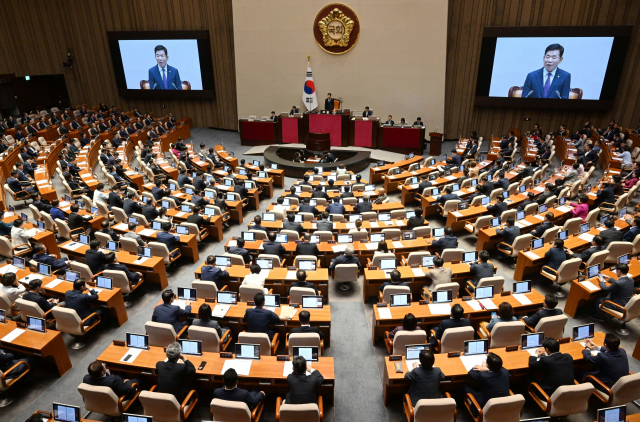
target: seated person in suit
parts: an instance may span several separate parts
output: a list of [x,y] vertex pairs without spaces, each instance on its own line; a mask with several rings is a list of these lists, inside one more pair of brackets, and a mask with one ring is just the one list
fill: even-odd
[[247,308],[244,316],[244,320],[247,324],[247,332],[254,333],[264,333],[268,335],[270,340],[272,340],[276,332],[268,327],[271,325],[275,325],[280,323],[280,317],[272,311],[264,309],[263,307],[265,299],[263,293],[257,293],[254,297],[255,308]]
[[89,249],[86,250],[85,255],[85,264],[89,267],[91,271],[94,275],[100,272],[104,271],[105,254],[99,250],[101,243],[98,239],[92,239],[89,244]]
[[261,216],[255,216],[253,222],[254,224],[249,228],[252,230],[260,230],[266,232],[264,233],[268,233],[268,231],[265,227],[261,226],[262,219]]
[[266,281],[266,276],[261,274],[261,267],[256,264],[252,264],[250,268],[250,274],[246,275],[243,280],[241,285],[244,286],[258,287],[263,288],[265,294],[268,294],[268,289],[264,288]]
[[331,214],[340,214],[344,215],[345,213],[345,209],[344,205],[339,202],[341,198],[335,197],[334,196],[333,201],[333,202],[326,207],[326,210]]
[[406,372],[404,378],[411,381],[411,386],[408,392],[410,399],[414,407],[420,399],[432,399],[443,398],[439,388],[439,382],[444,380],[445,376],[439,368],[433,366],[435,362],[435,358],[432,352],[428,350],[422,350],[419,355],[420,364],[414,362],[412,367]]
[[452,276],[452,271],[450,267],[443,267],[444,261],[441,257],[437,257],[433,259],[434,269],[425,272],[425,276],[431,280],[431,288],[441,284],[450,283]]
[[505,397],[510,396],[509,383],[510,374],[503,366],[503,361],[499,355],[489,352],[485,362],[481,365],[474,366],[467,374],[480,385],[480,391],[467,384],[464,385],[465,392],[473,396],[481,408],[492,398]]
[[[520,235],[520,231],[519,227],[515,226],[515,217],[507,217],[507,224],[504,228],[496,230],[496,234],[499,236],[503,236],[504,238],[503,242],[509,245],[512,245],[516,237]],[[500,250],[500,242],[495,246]]]
[[251,258],[250,254],[248,250],[244,248],[245,242],[245,240],[241,238],[237,238],[239,239],[236,239],[236,246],[234,246],[230,247],[228,253],[242,256],[244,263],[247,264],[251,263]]
[[304,233],[301,239],[303,243],[298,243],[296,247],[295,255],[298,256],[302,255],[311,256],[320,256],[320,253],[316,244],[314,243],[310,243],[311,236],[310,233]]
[[[60,270],[65,269],[69,266],[69,259],[65,257],[65,258],[56,259],[55,257],[47,253],[47,249],[45,245],[41,243],[36,243],[33,247],[33,260],[39,263],[48,264],[51,268],[52,272]],[[64,274],[65,271],[60,271],[59,274]]]
[[54,298],[47,299],[41,294],[42,286],[42,280],[38,279],[34,279],[30,280],[27,288],[27,292],[23,294],[22,299],[29,301],[34,302],[39,305],[39,306],[43,312],[47,312],[58,304],[58,299]]
[[432,245],[440,248],[440,255],[446,248],[457,248],[458,240],[456,236],[453,236],[451,227],[447,226],[444,229],[445,236],[441,238],[437,239],[432,242]]
[[198,226],[198,230],[210,221],[210,216],[203,217],[204,207],[200,206],[201,205],[196,205],[191,208],[191,215],[188,216],[186,222]]
[[371,112],[369,106],[366,106],[362,114],[363,119],[364,118],[367,118],[372,115],[372,110]]
[[296,112],[297,114],[297,108],[296,106],[292,106],[292,108],[289,113],[289,116],[293,116]]
[[405,282],[401,282],[401,275],[400,273],[397,269],[390,272],[390,281],[385,281],[379,288],[380,292],[384,293],[384,289],[388,286],[407,286],[409,285]]
[[640,234],[640,217],[634,217],[631,221],[631,228],[625,233],[623,237],[623,241],[629,242],[633,242],[636,237]]
[[487,250],[481,250],[478,255],[479,259],[474,263],[470,265],[470,269],[471,273],[475,274],[475,279],[471,280],[471,282],[475,287],[482,278],[493,277],[495,273],[495,266],[488,262],[490,255]]
[[15,273],[4,273],[0,279],[2,285],[0,289],[8,298],[11,303],[15,302],[15,300],[23,295],[26,289],[23,285],[19,282]]
[[[564,241],[560,239],[556,239],[553,246],[545,254],[545,258],[547,261],[545,266],[553,269],[558,270],[560,266],[570,255],[566,253],[564,246]],[[543,271],[547,271],[546,270],[543,266]]]
[[209,255],[206,260],[206,264],[201,267],[201,280],[215,282],[218,289],[220,289],[228,284],[228,280],[229,274],[225,269],[216,267],[215,264],[216,259],[214,255]]
[[506,322],[517,321],[517,319],[514,315],[513,307],[510,303],[506,302],[502,302],[498,307],[498,311],[496,316],[491,319],[490,323],[486,327],[489,332],[491,332],[496,323],[502,322]]
[[536,350],[536,356],[529,357],[529,368],[534,371],[540,371],[544,373],[544,378],[538,384],[548,396],[552,395],[558,387],[565,385],[574,385],[574,379],[573,358],[570,354],[564,353],[560,353],[560,344],[556,339],[550,338],[545,338],[542,343],[543,347]]
[[615,204],[616,201],[615,194],[613,187],[610,183],[601,182],[598,190],[596,194],[597,197],[594,203],[594,207],[598,207],[604,203],[611,204]]
[[560,309],[556,309],[558,301],[554,293],[546,293],[545,296],[542,309],[538,311],[534,314],[530,316],[522,318],[522,321],[531,328],[535,328],[542,318],[555,316],[563,314],[563,311]]
[[573,253],[567,249],[567,253],[570,254],[572,258],[579,258],[586,263],[591,257],[595,253],[604,250],[604,240],[599,234],[593,237],[591,244],[591,247],[579,253]]
[[370,200],[371,197],[369,193],[365,193],[363,196],[363,201],[358,203],[354,208],[354,212],[362,213],[365,212],[371,212],[373,207],[373,203]]
[[228,329],[223,329],[220,325],[216,320],[212,319],[212,310],[210,305],[206,303],[202,303],[198,311],[198,317],[193,320],[192,326],[194,326],[214,329],[217,333],[219,338],[221,340]]
[[105,220],[104,219],[101,223],[101,227],[100,232],[106,234],[111,237],[113,241],[117,242],[119,241],[119,237],[117,233],[112,229],[111,229],[109,225],[109,221]]
[[[11,353],[0,348],[0,368],[6,381],[9,381],[19,376],[29,369],[27,365],[31,368],[35,361],[35,358],[29,357],[18,359]],[[7,404],[7,399],[1,399],[0,403],[6,406],[12,402],[10,398]],[[10,369],[21,362],[27,363],[25,364],[21,364],[13,369]]]
[[[189,316],[191,312],[191,307],[188,301],[184,309],[178,306],[172,305],[172,303],[176,298],[176,296],[172,289],[166,289],[162,294],[162,298],[163,304],[156,306],[153,311],[152,317],[152,321],[155,322],[169,324],[174,328],[176,334],[180,332],[186,324],[188,325],[187,321],[183,322],[180,322],[180,318],[185,318]],[[187,330],[179,338],[187,338]]]
[[[347,245],[343,254],[333,259],[329,267],[329,271],[332,275],[337,265],[342,264],[356,264],[359,271],[361,269],[361,265],[359,259],[354,255],[355,251],[354,247],[351,244]],[[349,288],[348,283],[343,282],[340,287],[341,290],[348,290]]]
[[272,232],[268,232],[268,242],[263,242],[263,246],[264,254],[277,255],[282,260],[283,255],[286,251],[284,247],[281,243],[275,243],[276,236],[276,232],[270,231]]
[[313,333],[318,334],[322,341],[324,337],[324,334],[319,327],[311,327],[310,322],[311,316],[309,311],[303,309],[299,315],[300,327],[295,327],[291,329],[291,334],[306,334]]
[[625,307],[633,295],[634,289],[634,280],[629,274],[629,266],[626,264],[618,264],[611,268],[615,269],[615,273],[618,278],[609,277],[605,277],[609,285],[602,281],[599,282],[599,286],[602,292],[607,293],[607,296],[601,296],[596,299],[594,304],[595,312],[589,315],[592,319],[600,321],[604,320],[604,312],[600,310],[600,306],[607,300],[619,305],[604,304],[605,307],[621,312],[620,307]]
[[[585,361],[597,365],[598,370],[591,372],[584,372],[579,377],[584,382],[590,381],[586,377],[590,375],[597,378],[609,387],[612,387],[620,378],[629,374],[629,364],[626,351],[620,347],[620,339],[615,335],[611,333],[607,333],[602,347],[597,346],[590,338],[585,341],[585,349],[583,349],[583,357]],[[600,352],[593,357],[591,351],[596,350]],[[595,384],[596,388],[599,387]]]
[[308,288],[314,289],[315,295],[319,295],[319,291],[315,284],[311,282],[306,281],[307,276],[306,271],[302,270],[298,270],[296,273],[296,280],[291,282],[291,284],[287,292],[290,296],[291,288],[295,287]]
[[138,246],[146,246],[146,243],[139,234],[136,233],[137,224],[133,223],[128,223],[128,232],[123,235],[122,238],[129,238],[135,240]]
[[412,230],[416,228],[416,227],[420,227],[425,225],[425,220],[423,216],[422,217],[423,211],[421,207],[416,207],[414,208],[415,216],[409,218],[407,222],[407,228],[408,230]]
[[[317,403],[318,399],[316,391],[324,380],[323,376],[309,364],[307,363],[305,357],[298,356],[292,359],[293,372],[287,376],[287,380],[289,387],[289,391],[286,396],[286,403],[291,404],[302,404]],[[310,371],[310,375],[305,374]]]
[[2,221],[3,220],[5,211],[4,210],[0,210],[0,236],[10,236],[13,226],[14,226],[12,222],[10,223],[6,223]]
[[327,231],[331,232],[333,229],[333,223],[334,222],[330,221],[330,216],[329,212],[325,209],[325,210],[321,215],[321,219],[317,221],[317,230],[320,231]]
[[73,230],[84,227],[84,220],[83,216],[79,214],[80,207],[76,204],[70,206],[70,212],[67,223],[70,230]]
[[177,248],[176,244],[180,242],[180,237],[173,234],[174,230],[170,222],[165,221],[161,224],[162,232],[157,232],[157,241],[166,245],[170,254],[171,254],[171,258],[175,258],[180,252]]
[[464,308],[459,304],[454,304],[451,309],[451,317],[448,319],[443,319],[438,326],[435,331],[435,336],[432,336],[429,341],[433,349],[437,346],[437,340],[441,340],[444,333],[447,329],[452,328],[470,327],[471,323],[469,319],[464,317]]
[[319,214],[319,211],[316,206],[310,205],[310,198],[306,197],[302,198],[303,204],[299,206],[299,212],[303,213],[312,213],[316,218]]
[[196,369],[192,363],[182,354],[182,350],[180,344],[176,342],[167,346],[166,351],[167,359],[156,363],[156,372],[158,376],[158,387],[155,392],[168,394],[172,394],[180,404],[184,401],[189,391],[190,379],[195,375]]
[[504,195],[500,194],[496,197],[497,201],[494,205],[489,205],[486,207],[489,212],[494,216],[497,217],[501,216],[502,212],[508,210],[508,205],[505,201]]
[[291,213],[287,214],[286,219],[283,223],[283,229],[285,230],[289,230],[297,232],[301,236],[304,230],[301,223],[297,222],[294,221],[295,217],[294,214]]
[[392,340],[399,331],[414,331],[420,329],[418,325],[418,321],[412,313],[407,313],[404,318],[402,326],[396,326],[393,330],[389,332],[389,338]]
[[550,183],[545,183],[545,189],[542,194],[538,197],[537,202],[540,205],[544,204],[547,199],[552,196],[553,196],[554,185]]
[[238,377],[236,370],[231,368],[226,370],[223,376],[224,387],[215,389],[213,393],[213,398],[228,401],[243,402],[252,410],[266,397],[265,393],[256,389],[250,391],[237,387]]
[[600,235],[604,242],[603,247],[607,249],[610,243],[616,241],[616,242],[623,241],[624,236],[622,232],[614,227],[615,223],[611,217],[604,221],[604,225],[607,229],[600,231]]
[[[99,298],[96,291],[87,287],[84,279],[77,279],[73,284],[73,289],[65,292],[64,307],[75,310],[81,320],[83,320],[95,312],[98,316],[93,316],[83,324],[86,325],[91,325],[96,322],[96,318],[100,318],[100,326],[104,327],[108,325],[108,310],[102,307],[92,308],[91,305],[97,303]],[[87,294],[83,293],[86,291],[90,292]]]
[[119,263],[117,256],[114,252],[110,252],[105,255],[105,259],[106,263],[104,267],[106,269],[104,270],[120,271],[124,272],[129,282],[135,285],[143,278],[142,272],[134,272],[129,270],[126,265]]
[[554,214],[551,212],[547,212],[545,215],[544,221],[543,222],[540,226],[533,230],[531,234],[535,237],[540,238],[544,234],[546,230],[553,228],[555,226],[553,221],[554,219]]
[[118,398],[124,396],[126,401],[133,398],[139,390],[136,386],[141,387],[141,382],[137,379],[129,379],[125,380],[121,376],[107,373],[106,366],[103,362],[97,361],[93,361],[88,367],[88,374],[84,376],[82,382],[94,386],[109,387]]

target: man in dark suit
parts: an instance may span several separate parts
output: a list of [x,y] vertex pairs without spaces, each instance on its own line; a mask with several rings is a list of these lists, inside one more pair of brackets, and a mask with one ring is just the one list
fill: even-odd
[[263,245],[264,254],[278,255],[282,259],[283,255],[286,251],[284,247],[281,243],[275,243],[276,236],[276,232],[270,231],[268,234],[268,242],[263,242],[262,247]]
[[599,207],[602,203],[615,204],[616,200],[615,195],[613,188],[610,184],[605,182],[601,182],[600,186],[596,194],[597,198],[594,203],[594,208]]
[[118,242],[119,240],[119,236],[114,230],[110,228],[109,223],[108,221],[104,220],[101,223],[101,228],[98,232],[103,233],[109,236],[110,236],[113,241]]
[[215,255],[209,255],[206,260],[205,265],[201,267],[201,280],[215,282],[218,289],[220,289],[227,284],[229,273],[223,268],[219,268],[215,266]]
[[534,230],[531,234],[535,237],[540,238],[545,232],[547,230],[554,227],[555,226],[553,222],[554,215],[552,212],[548,212],[545,214],[545,218],[542,224]]
[[325,210],[322,214],[320,220],[317,220],[317,230],[320,231],[332,231],[333,229],[333,222],[330,221],[330,216],[329,212],[325,209]]
[[315,216],[319,215],[319,211],[316,206],[310,205],[310,198],[306,197],[302,198],[303,202],[303,204],[299,206],[299,212],[302,213],[302,212],[307,213],[311,213]]
[[472,139],[471,142],[472,142],[471,147],[468,152],[463,153],[462,158],[465,159],[469,156],[469,157],[473,157],[477,154],[478,150],[478,141],[474,139]]
[[333,202],[326,207],[326,210],[331,214],[340,214],[344,215],[345,213],[345,209],[344,205],[339,202],[340,199],[337,197],[333,197]]
[[636,236],[640,235],[640,217],[634,217],[631,221],[631,227],[623,236],[623,241],[632,242],[633,242],[636,237]]
[[[504,238],[503,242],[509,245],[512,245],[516,237],[520,235],[520,231],[519,227],[515,226],[515,217],[507,217],[507,225],[502,229],[496,229],[496,236],[503,236]],[[500,250],[500,242],[495,246]],[[516,264],[512,264],[514,269]]]
[[530,316],[522,318],[522,321],[531,328],[535,328],[542,318],[550,317],[560,315],[564,312],[560,309],[556,309],[558,302],[556,296],[552,293],[547,293],[544,298],[543,309],[539,310],[534,314]]
[[320,253],[316,244],[310,243],[310,239],[311,235],[309,233],[305,233],[302,237],[302,243],[298,243],[296,247],[295,255],[298,256],[302,255],[311,256],[319,256]]
[[133,398],[140,389],[141,383],[138,379],[129,379],[125,380],[120,376],[107,373],[106,366],[103,362],[97,361],[93,361],[88,367],[88,374],[83,377],[83,383],[94,386],[105,387],[109,387],[118,398],[124,396],[125,400],[129,400]]
[[543,58],[543,68],[539,69],[528,74],[522,89],[523,96],[526,98],[539,98],[568,99],[570,90],[571,80],[571,74],[557,67],[563,61],[564,47],[559,44],[555,43],[548,46],[545,50],[545,54]]
[[247,197],[248,193],[248,189],[241,184],[235,184],[233,189],[233,193],[234,192],[239,194],[241,199],[245,199]]
[[33,247],[33,260],[39,263],[45,264],[50,266],[52,271],[59,271],[59,274],[64,274],[64,270],[68,265],[69,258],[63,258],[57,259],[51,255],[47,253],[47,247],[41,243],[36,243]]
[[424,126],[423,121],[422,123],[421,117],[417,117],[416,121],[413,124],[413,126]]
[[129,270],[126,265],[119,263],[117,256],[114,252],[110,252],[105,255],[105,259],[106,263],[104,267],[106,269],[104,270],[120,271],[124,272],[127,277],[128,281],[135,285],[141,280],[143,276],[141,272],[134,272]]
[[423,216],[422,217],[423,211],[421,207],[416,207],[415,209],[414,207],[415,216],[409,218],[407,222],[407,228],[408,230],[412,230],[416,228],[416,227],[420,227],[425,225],[425,220]]
[[148,78],[150,89],[179,90],[182,90],[182,82],[181,82],[178,69],[175,68],[167,64],[169,57],[166,47],[159,45],[154,48],[154,52],[157,65],[149,69]]
[[67,223],[70,230],[75,230],[75,229],[83,227],[85,221],[83,217],[79,213],[79,207],[76,203],[70,206],[70,212]]
[[428,187],[432,187],[434,185],[429,181],[428,180],[428,176],[429,175],[425,174],[420,175],[421,181],[418,187],[417,192],[421,195],[424,190],[424,189]]
[[435,336],[430,337],[430,342],[432,349],[436,347],[439,342],[436,340],[441,340],[444,333],[447,329],[452,328],[471,327],[471,323],[469,319],[464,318],[464,308],[460,304],[456,304],[451,307],[451,317],[448,319],[442,319],[439,325],[435,331]]
[[378,290],[382,293],[384,293],[384,289],[388,286],[408,286],[407,282],[401,282],[401,275],[400,273],[397,269],[390,272],[390,281],[386,281],[381,284]]
[[304,230],[301,223],[293,221],[295,217],[294,214],[288,214],[286,219],[283,224],[283,229],[285,230],[289,230],[298,232],[299,235],[303,235],[302,234]]
[[[90,305],[98,302],[99,295],[94,289],[89,290],[86,285],[84,279],[77,279],[73,284],[73,290],[65,291],[65,308],[67,308],[75,310],[81,320],[83,320],[95,312],[98,316],[93,316],[87,321],[83,323],[86,325],[91,325],[96,322],[97,317],[101,319],[99,325],[102,327],[108,325],[108,312],[106,308],[92,308]],[[89,292],[88,294],[84,294],[85,290]]]
[[458,154],[457,153],[455,148],[451,150],[451,161],[454,166],[460,167],[462,162],[462,156]]
[[310,324],[310,320],[311,316],[309,311],[304,310],[300,312],[299,317],[300,323],[300,327],[292,328],[291,333],[294,334],[307,334],[311,333],[318,334],[321,341],[324,337],[324,333],[317,327],[312,327]]
[[181,188],[186,184],[192,184],[192,180],[187,176],[187,169],[183,169],[181,170],[177,180],[179,187]]
[[394,125],[394,121],[392,119],[392,115],[388,115],[388,120],[384,122],[385,125],[389,125],[393,126]]
[[190,378],[195,375],[196,369],[192,363],[182,354],[182,350],[180,344],[176,342],[167,346],[166,353],[167,359],[156,363],[156,372],[158,376],[158,387],[156,392],[168,394],[172,394],[176,399],[178,403],[182,403],[190,390]]
[[328,92],[327,97],[325,100],[325,110],[332,111],[334,110],[334,100],[331,93],[329,93]]
[[122,186],[114,186],[110,192],[108,197],[109,203],[109,207],[115,207],[122,208],[124,207],[124,203],[119,193],[120,191],[124,195],[126,191],[126,186],[120,185]]
[[242,256],[244,263],[247,264],[251,263],[251,258],[250,254],[248,250],[244,248],[245,243],[245,239],[240,238],[236,240],[236,246],[234,246],[230,247],[228,253]]
[[497,201],[494,205],[489,205],[486,207],[489,213],[490,213],[494,216],[498,217],[501,216],[504,211],[508,210],[508,205],[505,201],[504,195],[500,194],[496,197]]
[[604,223],[606,229],[601,231],[600,235],[604,241],[603,247],[606,249],[612,241],[623,241],[623,233],[615,228],[615,224],[612,218],[608,218]]
[[315,294],[317,295],[320,293],[314,283],[306,281],[307,276],[306,271],[302,270],[298,270],[296,273],[296,281],[292,281],[292,282],[287,292],[288,296],[289,295],[292,287],[310,288],[315,290]]
[[[175,235],[171,232],[172,230],[172,225],[169,221],[165,221],[160,225],[163,231],[157,233],[157,241],[166,245],[172,258],[174,258],[178,255],[179,251],[174,249],[177,248],[176,244],[180,242],[180,237]],[[145,210],[146,209],[149,205],[145,206]],[[144,214],[144,208],[143,211]]]
[[476,287],[478,283],[482,278],[493,277],[495,273],[495,266],[488,262],[490,255],[487,250],[483,250],[478,253],[479,258],[476,262],[470,265],[470,269],[471,273],[475,274],[475,279],[470,282]]
[[[171,305],[176,298],[176,295],[170,288],[162,292],[162,298],[163,304],[156,306],[153,311],[152,318],[152,322],[164,323],[172,325],[177,335],[187,324],[186,321],[182,323],[180,322],[180,318],[189,316],[191,311],[191,307],[188,303],[183,310],[180,306]],[[187,331],[185,330],[180,337],[185,339],[187,336]]]
[[528,192],[527,195],[527,199],[516,209],[519,211],[524,211],[527,206],[531,204],[537,203],[535,198],[535,194],[532,192]]
[[265,298],[263,293],[257,293],[254,297],[255,308],[247,308],[244,316],[244,320],[247,324],[247,332],[268,334],[269,338],[272,340],[276,332],[268,327],[271,325],[275,325],[280,323],[280,320],[277,314],[270,310],[263,309],[264,302]]
[[364,118],[367,118],[373,114],[370,110],[368,106],[366,106],[362,114],[363,119]]
[[299,113],[297,112],[299,111],[296,106],[292,106],[292,110],[291,108],[289,115],[291,118],[295,113]]
[[565,385],[574,385],[574,380],[573,359],[570,354],[560,353],[560,346],[557,340],[552,338],[545,338],[542,343],[543,347],[536,350],[537,356],[531,356],[529,359],[529,368],[534,371],[540,371],[544,373],[544,379],[537,383],[549,397],[552,395],[558,387]]
[[322,198],[328,201],[329,201],[329,197],[327,193],[322,190],[322,186],[318,185],[312,193],[312,198]]
[[[356,264],[359,270],[361,269],[361,265],[359,259],[354,255],[355,251],[354,247],[351,244],[347,245],[343,254],[337,257],[330,262],[329,271],[332,275],[337,265],[342,264]],[[340,285],[340,290],[349,290],[349,285],[345,282]]]
[[142,206],[135,200],[136,194],[132,192],[128,192],[127,197],[123,203],[123,209],[126,215],[130,216],[134,213],[142,213]]
[[525,166],[521,173],[520,173],[522,178],[524,179],[526,177],[532,177],[534,172],[534,170],[532,166],[530,161],[526,160],[528,161],[524,161],[524,164]]
[[479,184],[476,186],[476,190],[480,195],[484,195],[488,197],[490,197],[491,193],[495,188],[495,186],[493,182],[487,180],[486,176],[483,176],[480,180]]
[[214,390],[213,397],[215,399],[238,402],[243,402],[248,406],[250,410],[254,409],[265,397],[265,393],[262,391],[254,390],[250,392],[246,390],[237,387],[238,377],[236,370],[230,367],[223,375],[224,387],[218,388]]
[[[595,162],[598,160],[599,154],[598,156],[598,151],[594,148],[594,144],[590,144],[586,147],[588,148],[586,155],[584,155],[584,163],[586,164],[590,162]],[[578,154],[578,158],[580,158],[580,154]]]
[[413,407],[420,399],[436,399],[442,397],[439,387],[439,382],[444,380],[445,376],[439,368],[433,366],[435,362],[435,358],[432,352],[428,350],[422,350],[419,355],[420,364],[414,362],[413,366],[406,372],[404,378],[411,381],[411,386],[408,391]]
[[446,186],[444,190],[445,193],[439,197],[436,203],[444,205],[447,201],[452,200],[461,200],[461,198],[457,195],[452,193],[453,191],[451,186]]
[[491,398],[506,397],[510,395],[509,384],[510,373],[503,367],[503,361],[499,355],[489,352],[485,361],[482,365],[475,365],[467,374],[481,386],[479,391],[467,384],[464,385],[465,392],[471,394],[476,400],[479,406],[483,407]]
[[594,253],[601,251],[605,249],[603,245],[604,245],[605,241],[600,235],[596,235],[592,240],[591,247],[577,254],[573,253],[572,258],[579,258],[586,263]]
[[373,208],[373,204],[370,200],[370,194],[366,192],[363,196],[363,198],[362,202],[360,202],[354,207],[354,211],[359,212],[357,213],[371,212]]
[[[318,371],[314,369],[307,363],[305,358],[301,356],[297,356],[293,360],[292,366],[294,371],[286,377],[290,389],[286,396],[286,403],[291,404],[316,404],[318,400],[316,390],[321,385],[324,380],[323,376]],[[306,372],[312,372],[307,377]]]
[[[615,335],[611,333],[607,333],[605,337],[603,346],[599,347],[590,339],[585,340],[585,349],[583,349],[583,357],[585,361],[597,365],[598,370],[591,372],[586,372],[581,375],[583,382],[590,381],[583,379],[587,376],[591,375],[597,378],[609,387],[612,387],[620,378],[629,374],[629,366],[626,351],[620,347],[620,339]],[[591,351],[596,350],[600,352],[594,356]]]
[[597,320],[603,320],[604,313],[600,310],[600,306],[607,300],[620,306],[616,307],[614,305],[604,304],[605,307],[613,309],[620,312],[620,307],[625,307],[633,295],[634,287],[634,280],[629,274],[629,266],[626,264],[617,264],[615,267],[615,273],[618,279],[611,277],[605,278],[610,284],[608,285],[601,280],[599,286],[602,292],[607,293],[607,296],[598,297],[595,302],[595,314],[589,314],[590,318]]
[[553,196],[554,185],[550,183],[546,183],[544,192],[538,197],[537,202],[540,205],[544,204],[547,199],[552,196]]
[[44,312],[48,311],[57,305],[59,299],[51,298],[53,299],[48,299],[41,295],[42,284],[42,280],[38,279],[30,280],[27,288],[27,292],[23,294],[22,299],[29,301],[34,302],[39,305],[40,309]]
[[105,256],[106,255],[99,250],[101,244],[99,240],[95,239],[90,241],[89,248],[85,253],[85,264],[88,265],[91,271],[94,275],[104,270]]
[[442,255],[443,250],[449,248],[457,248],[458,240],[456,236],[453,236],[451,227],[447,226],[444,229],[444,237],[438,239],[433,241],[432,245],[440,248],[440,252]]

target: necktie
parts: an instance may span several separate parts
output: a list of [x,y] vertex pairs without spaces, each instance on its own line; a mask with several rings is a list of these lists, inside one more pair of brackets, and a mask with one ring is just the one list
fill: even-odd
[[163,82],[165,89],[168,89],[167,85],[167,81],[165,69],[162,69],[163,73]]
[[544,86],[544,96],[546,99],[551,83],[551,78],[552,74],[549,72],[548,71],[547,79]]

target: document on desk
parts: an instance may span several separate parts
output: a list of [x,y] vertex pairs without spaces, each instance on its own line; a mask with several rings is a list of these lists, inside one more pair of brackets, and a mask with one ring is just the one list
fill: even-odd
[[28,230],[27,229],[27,233],[28,237],[32,237],[36,236],[39,232],[40,231],[36,228],[33,228]]
[[370,227],[374,228],[378,228],[379,226],[378,222],[370,222]]
[[346,248],[347,245],[333,245],[332,248],[333,252],[344,252]]
[[480,304],[477,300],[470,300],[465,302],[475,311],[481,311],[482,309],[482,308]]
[[534,217],[540,220],[544,220],[545,217],[543,215],[537,214],[535,215],[534,216]]
[[380,320],[381,319],[391,319],[392,317],[390,310],[390,308],[384,307],[380,308],[377,308]]
[[187,305],[185,300],[174,300],[172,303],[172,305],[178,306],[182,309],[184,310],[185,309]]
[[52,289],[64,281],[64,279],[56,279],[52,281],[44,286],[46,288]]
[[262,269],[259,274],[263,277],[268,278],[269,275],[271,270],[267,269]]
[[531,300],[524,294],[513,294],[513,297],[522,305],[528,305],[532,304]]
[[398,226],[404,226],[406,225],[404,221],[402,220],[395,220],[395,224]]
[[114,229],[119,230],[128,230],[128,224],[126,223],[121,223],[114,226]]
[[533,188],[534,191],[543,192],[545,188],[543,187],[538,186],[538,187]]
[[152,229],[145,229],[141,231],[140,230],[139,235],[147,237],[152,236],[155,234],[156,234],[157,231]]
[[479,302],[483,305],[485,309],[489,310],[493,310],[498,309],[498,308],[492,300],[493,299],[480,299]]
[[136,348],[129,348],[125,353],[120,360],[120,362],[133,363],[135,360],[143,350],[144,349]]
[[143,263],[148,259],[150,259],[147,257],[139,257],[135,262],[134,260],[133,264],[139,265]]
[[[284,362],[283,377],[287,377],[289,374],[293,373],[292,361],[286,361]],[[306,371],[306,375],[308,376],[311,375],[312,371]]]
[[453,175],[449,176],[444,177],[449,180],[455,180],[459,179],[455,176],[451,176]]
[[531,251],[526,251],[528,252],[524,252],[525,255],[533,260],[539,259],[540,257],[535,253]]
[[[601,351],[597,350],[590,350],[591,353],[593,357],[594,356],[595,356]],[[586,342],[580,342],[580,344],[583,348],[586,347]]]
[[346,223],[345,226],[348,229],[355,229],[356,227],[355,223]]
[[393,241],[392,244],[394,248],[402,248],[403,246],[402,242],[400,241]]
[[24,329],[16,328],[15,329],[1,339],[0,340],[1,341],[10,343],[27,330]]
[[522,228],[526,227],[526,225],[521,223],[522,222],[516,221],[515,224],[517,227]]
[[419,186],[419,184],[413,184],[409,186],[413,189],[417,189]]
[[477,354],[479,355],[460,356],[460,359],[464,366],[467,371],[471,370],[474,366],[478,365],[482,365],[486,360],[487,355],[483,354]]
[[600,290],[599,286],[594,285],[592,282],[588,281],[581,281],[580,284],[582,285],[590,291],[595,291]]
[[535,348],[524,349],[532,356],[537,357],[537,353],[536,352],[537,348],[533,347]]
[[216,317],[217,318],[223,318],[226,314],[230,308],[230,305],[226,304],[216,304],[212,312],[212,316]]
[[178,212],[176,215],[176,217],[181,217],[185,215],[187,213],[183,212]]
[[570,207],[565,205],[557,208],[557,210],[563,212],[563,213],[567,213],[571,211],[573,209]]
[[227,370],[232,368],[236,371],[238,375],[248,376],[250,372],[252,361],[251,359],[225,359],[221,374],[224,374]]
[[592,242],[592,240],[596,236],[588,233],[584,233],[578,236],[578,237],[583,240],[590,242]]
[[295,280],[297,279],[296,274],[297,271],[288,271],[285,279],[288,280]]
[[423,272],[422,268],[412,268],[412,273],[413,271],[414,276],[419,277],[424,277],[425,275],[424,270]]
[[431,314],[436,315],[450,315],[451,313],[451,308],[449,304],[429,304],[428,306]]
[[0,274],[5,275],[3,274],[10,273],[14,273],[14,274],[20,269],[11,264],[9,264],[1,268],[0,269]]
[[284,319],[291,320],[297,311],[296,309],[290,306],[282,306],[280,309],[280,319]]
[[396,224],[393,222],[395,221],[390,220],[392,221],[384,221],[385,225],[388,226]]
[[23,284],[27,284],[32,280],[38,279],[41,280],[46,276],[44,276],[40,274],[31,273],[18,281]]
[[463,216],[462,213],[461,213],[457,211],[453,211],[451,212],[454,216],[459,218]]

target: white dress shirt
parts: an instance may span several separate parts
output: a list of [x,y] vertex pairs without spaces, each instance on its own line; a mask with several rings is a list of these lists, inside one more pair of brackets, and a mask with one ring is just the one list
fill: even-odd
[[[265,280],[266,282],[266,277],[260,274],[255,274],[251,273],[244,277],[242,284],[242,285],[246,286],[259,287],[264,288]],[[265,289],[264,289],[265,295],[268,291],[269,290]]]

